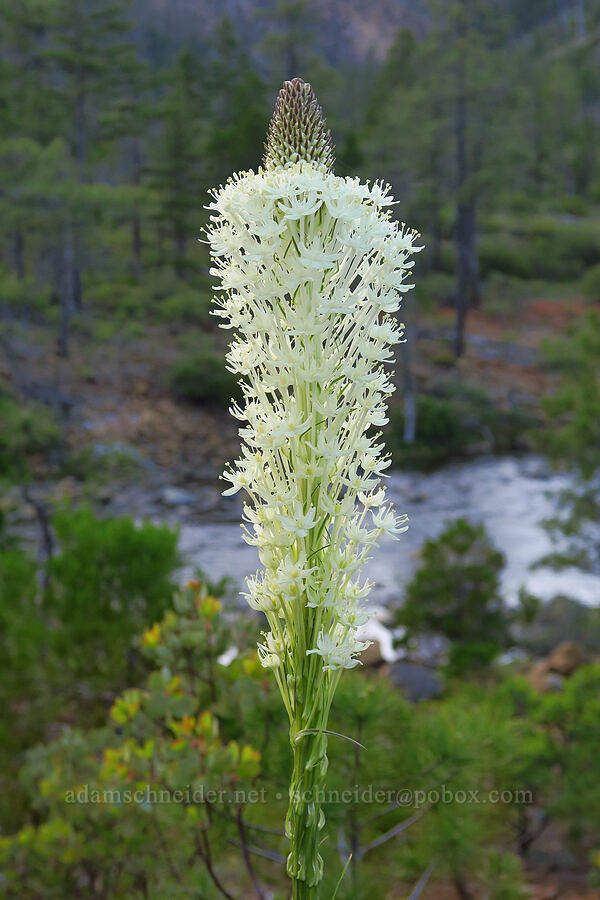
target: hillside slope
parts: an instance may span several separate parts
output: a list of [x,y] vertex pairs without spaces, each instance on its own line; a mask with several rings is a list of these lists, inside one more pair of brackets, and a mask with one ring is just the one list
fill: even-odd
[[[425,27],[427,16],[424,0],[370,0],[366,3],[362,0],[312,0],[309,6],[318,24],[318,41],[330,63],[363,60],[370,55],[378,59],[384,58],[398,28],[406,27],[419,32]],[[271,12],[278,5],[277,0],[138,0],[134,5],[134,19],[139,28],[152,30],[155,34],[169,34],[170,42],[189,41],[210,42],[211,35],[223,16],[228,16],[245,42],[255,46],[272,26]]]

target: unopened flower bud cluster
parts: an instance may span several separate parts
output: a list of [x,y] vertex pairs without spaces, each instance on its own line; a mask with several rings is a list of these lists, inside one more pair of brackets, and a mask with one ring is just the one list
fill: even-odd
[[357,640],[355,631],[369,619],[363,604],[372,585],[361,579],[361,569],[382,534],[396,538],[407,529],[406,515],[396,515],[387,501],[382,479],[390,463],[378,430],[387,423],[386,401],[394,389],[388,364],[394,359],[392,347],[402,341],[403,327],[396,319],[401,294],[413,287],[406,280],[417,235],[390,217],[392,200],[386,186],[335,176],[305,161],[285,166],[238,174],[213,194],[209,235],[220,292],[214,312],[235,334],[228,353],[228,369],[241,376],[243,399],[230,410],[241,422],[242,458],[223,476],[232,483],[225,496],[244,489],[249,499],[244,508],[246,542],[257,547],[263,569],[247,580],[247,602],[266,614],[271,630],[258,650],[263,666],[290,672],[290,636],[308,657],[320,656],[325,671],[352,667],[366,644]]

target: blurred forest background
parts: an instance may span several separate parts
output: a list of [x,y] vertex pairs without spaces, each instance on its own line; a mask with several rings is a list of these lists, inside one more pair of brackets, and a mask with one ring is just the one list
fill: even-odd
[[[523,478],[522,460],[533,460],[542,488],[559,466],[561,490],[542,526],[552,549],[536,562],[551,573],[587,578],[587,600],[557,587],[541,600],[523,586],[516,601],[503,590],[502,573],[512,559],[498,548],[477,514],[454,516],[450,505],[422,546],[410,578],[386,606],[386,637],[374,645],[360,673],[349,673],[336,705],[334,728],[368,746],[332,741],[332,787],[429,791],[423,804],[368,800],[328,803],[328,897],[350,852],[354,856],[337,898],[590,900],[600,888],[600,370],[600,0],[312,0],[0,0],[0,896],[12,900],[285,897],[283,822],[289,757],[278,700],[253,651],[260,623],[241,611],[235,589],[243,573],[234,551],[227,573],[211,571],[210,554],[186,554],[185,525],[238,529],[239,511],[220,499],[217,476],[239,442],[226,408],[238,389],[224,365],[225,336],[213,325],[208,250],[201,238],[208,190],[237,170],[258,166],[269,118],[282,80],[298,75],[312,82],[337,144],[337,174],[388,180],[401,203],[395,213],[424,235],[412,292],[402,311],[410,342],[401,347],[387,438],[397,470],[453,473],[496,490],[501,515],[513,521],[492,461],[501,454]],[[148,786],[172,793],[187,786],[225,791],[227,802],[84,803],[90,792]],[[502,802],[463,802],[458,795],[494,791]],[[246,803],[234,792],[266,790],[266,802]],[[415,523],[429,501],[412,493]],[[444,785],[453,799],[434,798]],[[207,572],[189,577],[200,560]]]

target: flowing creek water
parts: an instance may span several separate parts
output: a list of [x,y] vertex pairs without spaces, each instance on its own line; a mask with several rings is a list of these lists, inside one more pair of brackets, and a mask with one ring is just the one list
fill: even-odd
[[[446,521],[462,516],[485,525],[494,544],[506,555],[506,566],[502,575],[502,590],[507,603],[515,604],[521,585],[544,600],[561,593],[591,605],[600,604],[600,578],[574,569],[556,572],[548,568],[530,568],[533,564],[553,548],[541,522],[555,511],[557,492],[570,484],[570,475],[552,472],[541,457],[489,457],[450,465],[432,474],[393,472],[388,480],[389,496],[399,512],[409,513],[410,528],[399,541],[383,540],[364,572],[375,584],[371,597],[375,605],[390,608],[401,604],[404,588],[414,572],[418,559],[418,552],[424,541],[439,534]],[[242,587],[244,577],[258,568],[257,551],[242,540],[240,524],[241,502],[239,497],[219,499],[213,507],[209,502],[203,513],[192,513],[192,507],[180,523],[180,546],[186,561],[186,575],[199,565],[213,581],[228,574]],[[178,517],[174,512],[157,518],[174,524]]]
[[[390,662],[397,658],[389,625],[392,610],[402,605],[404,590],[418,565],[419,551],[426,539],[438,536],[448,521],[461,517],[484,524],[494,545],[504,553],[506,564],[501,576],[501,591],[508,605],[516,604],[521,586],[545,601],[560,593],[591,606],[600,606],[600,577],[573,568],[558,572],[533,565],[554,548],[542,522],[556,511],[558,494],[573,483],[570,474],[552,471],[542,457],[532,456],[483,457],[446,466],[435,473],[392,472],[387,481],[389,499],[410,518],[410,528],[397,542],[384,538],[363,571],[374,583],[370,601],[374,617],[360,636],[379,642],[384,659]],[[174,472],[153,465],[144,484],[134,481],[113,488],[103,500],[107,515],[125,514],[178,528],[183,567],[179,577],[185,582],[200,568],[212,582],[227,576],[233,579],[234,590],[244,590],[244,577],[260,567],[256,549],[243,541],[241,527],[242,497],[222,497],[223,482],[218,482],[213,471],[206,469],[196,486],[177,487],[171,482]],[[20,527],[25,542],[39,545],[39,529],[32,514]],[[250,614],[243,598],[238,594],[239,609]]]

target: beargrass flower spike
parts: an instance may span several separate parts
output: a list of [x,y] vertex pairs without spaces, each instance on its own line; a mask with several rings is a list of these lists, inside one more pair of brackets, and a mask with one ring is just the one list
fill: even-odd
[[365,605],[371,585],[360,574],[381,535],[397,538],[407,529],[407,517],[396,513],[386,499],[384,476],[389,463],[379,431],[387,422],[386,403],[395,388],[388,364],[394,360],[393,347],[403,341],[403,327],[396,317],[416,250],[416,233],[392,218],[389,186],[333,175],[334,149],[323,115],[310,85],[297,78],[282,87],[269,130],[262,169],[234,174],[213,196],[208,234],[213,256],[212,276],[218,281],[215,314],[234,335],[227,356],[227,368],[240,376],[242,400],[231,405],[231,414],[240,420],[241,458],[223,476],[229,484],[225,496],[245,490],[244,539],[257,549],[262,568],[246,581],[249,606],[263,613],[269,626],[258,648],[261,664],[274,672],[288,716],[294,763],[286,825],[290,846],[287,867],[295,898],[317,898],[324,867],[319,850],[325,817],[319,801],[327,769],[327,723],[334,694],[343,669],[359,666],[359,655],[369,644],[356,636],[369,617]]

